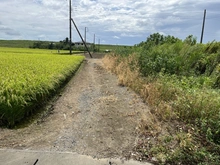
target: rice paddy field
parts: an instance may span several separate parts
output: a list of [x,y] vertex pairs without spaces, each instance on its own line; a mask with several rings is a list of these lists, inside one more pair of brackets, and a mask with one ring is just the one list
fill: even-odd
[[84,56],[68,55],[60,55],[55,51],[38,49],[16,48],[10,48],[0,47],[0,123],[3,123],[9,126],[13,126],[17,122],[21,121],[24,117],[30,115],[36,108],[41,102],[43,102],[49,98],[56,92],[69,77],[73,75],[80,65],[84,59]]

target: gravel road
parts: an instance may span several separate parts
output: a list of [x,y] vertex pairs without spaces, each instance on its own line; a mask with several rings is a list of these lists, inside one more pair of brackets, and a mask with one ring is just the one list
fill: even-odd
[[48,104],[49,110],[44,116],[43,118],[37,119],[30,124],[22,128],[14,129],[0,128],[0,149],[8,149],[31,150],[59,152],[71,152],[83,155],[88,155],[94,158],[124,158],[131,153],[137,136],[136,130],[141,118],[141,114],[148,110],[147,105],[132,91],[125,87],[119,86],[116,76],[105,70],[101,59],[91,59],[87,58],[84,62],[79,70],[64,88],[57,98],[52,101]]

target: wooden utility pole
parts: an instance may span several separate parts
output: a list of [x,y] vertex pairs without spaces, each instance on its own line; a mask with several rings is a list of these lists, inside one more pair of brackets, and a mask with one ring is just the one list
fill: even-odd
[[86,39],[87,27],[85,27],[85,35],[84,40],[86,44]]
[[100,38],[98,41],[98,50],[100,53]]
[[72,9],[71,4],[71,0],[69,0],[69,41],[70,39],[69,43],[70,41],[69,45],[70,51],[70,56],[72,53],[72,27],[71,20],[72,22],[71,14],[72,16],[71,11]]
[[93,43],[95,46],[95,35],[94,33],[94,38]]
[[95,50],[95,35],[94,33],[93,45],[93,53]]
[[205,25],[206,13],[206,8],[204,11],[203,23],[202,27],[201,38],[200,43],[202,43],[203,39],[204,29]]

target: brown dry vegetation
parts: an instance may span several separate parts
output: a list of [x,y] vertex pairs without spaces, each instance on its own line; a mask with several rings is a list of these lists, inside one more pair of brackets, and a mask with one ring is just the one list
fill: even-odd
[[[135,57],[133,56],[129,56],[131,57],[125,59],[118,64],[117,59],[118,61],[118,56],[105,56],[103,59],[104,66],[109,70],[116,74],[118,77],[118,84],[123,86],[127,86],[131,88],[136,92],[140,94],[144,100],[146,102],[150,105],[154,104],[156,98],[158,98],[158,92],[152,83],[146,84],[143,79],[139,76],[139,72],[137,67],[132,72],[129,65],[131,62],[137,65],[137,61]],[[134,150],[137,152],[133,152],[136,154],[132,154],[131,157],[140,160],[147,159],[145,160],[150,160],[152,159],[152,155],[148,155],[147,150],[148,150],[153,146],[150,143],[157,143],[158,142],[154,139],[160,134],[161,134],[167,130],[162,128],[161,126],[166,126],[159,122],[159,121],[156,116],[151,113],[146,114],[144,113],[143,112],[141,121],[139,124],[139,134],[140,136],[135,143],[136,148],[135,146]],[[142,148],[138,148],[144,144],[142,143],[149,143],[148,147],[150,148],[143,148],[144,151],[145,150],[146,155],[140,155],[141,152],[138,151]]]
[[[188,125],[182,121],[174,111],[172,104],[172,100],[178,99],[175,94],[180,92],[169,84],[169,88],[163,85],[164,82],[160,82],[157,80],[146,79],[140,75],[138,61],[135,54],[134,54],[122,59],[114,54],[103,57],[104,66],[109,70],[118,76],[119,85],[128,86],[141,96],[144,101],[151,107],[150,113],[147,114],[143,113],[139,127],[139,135],[135,143],[134,152],[129,157],[139,160],[153,160],[157,164],[196,164],[201,163],[200,160],[203,160],[208,163],[210,158],[214,163],[218,158],[206,155],[206,151],[212,148],[212,151],[218,152],[216,148],[202,136],[198,133],[192,125]],[[207,150],[203,147],[209,146]]]

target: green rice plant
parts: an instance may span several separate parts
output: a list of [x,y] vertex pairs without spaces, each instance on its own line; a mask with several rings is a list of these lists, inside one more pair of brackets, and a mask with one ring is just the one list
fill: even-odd
[[60,86],[65,80],[75,72],[85,57],[81,56],[58,55],[46,50],[17,49],[7,48],[0,48],[0,66],[1,70],[0,75],[0,120],[10,126],[12,126],[26,116],[32,113],[37,105],[41,102],[47,100]]

